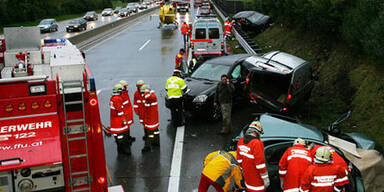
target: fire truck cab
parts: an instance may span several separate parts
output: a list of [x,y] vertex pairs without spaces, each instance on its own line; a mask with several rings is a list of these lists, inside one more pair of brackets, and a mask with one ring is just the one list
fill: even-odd
[[6,48],[4,54],[4,65],[0,65],[1,76],[0,85],[0,192],[51,191],[108,191],[106,175],[106,167],[102,131],[94,77],[89,69],[81,52],[66,39],[45,40],[42,46],[39,28],[35,27],[22,27],[18,28],[4,28]]

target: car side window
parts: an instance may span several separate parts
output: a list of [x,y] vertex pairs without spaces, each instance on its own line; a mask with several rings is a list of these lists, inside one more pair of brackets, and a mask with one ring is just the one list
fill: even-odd
[[197,28],[195,32],[195,39],[206,39],[206,32],[205,28]]
[[231,74],[232,78],[235,79],[239,78],[241,75],[241,65],[237,65],[233,70]]
[[282,143],[279,143],[271,145],[267,147],[265,147],[265,161],[270,165],[278,165],[281,158],[285,152],[287,148],[288,148],[292,146],[292,142],[286,142]]

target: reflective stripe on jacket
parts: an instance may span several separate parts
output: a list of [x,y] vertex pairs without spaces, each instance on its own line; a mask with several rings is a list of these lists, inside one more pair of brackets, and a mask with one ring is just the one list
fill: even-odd
[[119,95],[113,95],[110,99],[110,104],[109,102],[110,108],[110,129],[111,133],[121,133],[126,131],[130,129],[129,128],[127,124],[126,126],[124,123],[126,116],[124,115],[123,98]]
[[302,177],[301,182],[300,191],[311,192],[334,192],[335,186],[342,186],[348,183],[348,178],[343,168],[337,165],[331,163],[319,164],[316,163],[309,166]]
[[140,93],[137,89],[134,95],[134,103],[133,107],[136,114],[137,115],[139,116],[139,120],[143,125],[144,115],[144,104],[145,100],[143,95],[144,94]]
[[187,86],[184,80],[176,76],[171,76],[166,82],[165,88],[167,91],[169,100],[170,99],[175,98],[179,98],[183,96],[183,91]]
[[245,145],[243,136],[239,141],[237,147],[237,157],[238,161],[242,168],[246,187],[248,191],[253,192],[264,192],[265,190],[264,183],[263,179],[268,177],[268,174],[265,162],[264,151],[264,146],[260,139],[254,139]]
[[279,174],[281,179],[284,179],[283,190],[286,191],[299,191],[300,183],[301,178],[308,166],[312,164],[312,160],[311,155],[309,150],[304,147],[306,146],[299,144],[297,144],[287,149],[280,160],[279,165]]
[[154,91],[150,90],[152,91],[144,93],[145,104],[144,105],[144,128],[150,130],[154,130],[159,128],[158,106],[157,99],[157,98]]

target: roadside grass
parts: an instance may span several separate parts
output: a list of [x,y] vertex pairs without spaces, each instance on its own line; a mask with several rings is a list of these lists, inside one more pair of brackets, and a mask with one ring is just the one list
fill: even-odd
[[113,8],[120,7],[125,8],[127,5],[128,4],[121,1],[113,1],[112,4],[113,4]]
[[375,64],[373,60],[359,55],[358,53],[352,53],[342,42],[330,37],[325,38],[288,28],[279,24],[277,24],[253,38],[265,52],[273,50],[280,50],[300,57],[310,62],[314,72],[319,78],[314,88],[310,99],[298,108],[298,115],[305,123],[313,125],[319,128],[326,128],[344,113],[352,109],[351,118],[341,125],[343,132],[360,132],[375,140],[384,146],[384,134],[382,130],[384,123],[384,67]]
[[[3,34],[3,28],[6,27],[11,27],[28,26],[37,26],[40,22],[42,19],[46,19],[44,18],[38,20],[25,22],[15,23],[3,26],[0,26],[0,34]],[[76,18],[81,17],[86,13],[83,13],[79,14],[75,14],[63,15],[55,17],[54,17],[57,21],[61,21]]]

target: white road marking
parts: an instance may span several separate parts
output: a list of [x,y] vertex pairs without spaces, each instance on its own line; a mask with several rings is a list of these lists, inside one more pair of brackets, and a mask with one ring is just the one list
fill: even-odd
[[179,190],[180,174],[181,170],[182,156],[183,150],[184,134],[185,126],[180,126],[182,127],[177,127],[177,129],[174,146],[172,161],[170,175],[168,187],[168,192],[178,192]]
[[146,47],[151,41],[152,40],[147,40],[139,49],[138,51],[141,51],[144,47],[145,49],[145,45]]
[[100,90],[97,90],[96,94],[97,93],[98,96],[99,94],[103,89],[98,89]]

